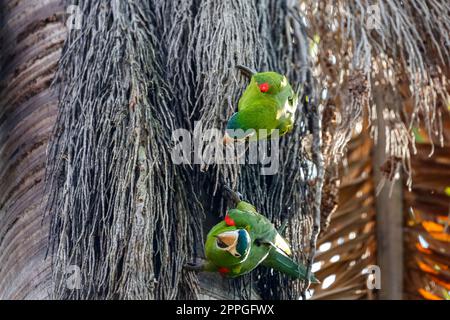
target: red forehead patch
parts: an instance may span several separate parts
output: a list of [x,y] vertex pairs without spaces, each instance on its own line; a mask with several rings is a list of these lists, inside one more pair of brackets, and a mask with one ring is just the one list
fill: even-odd
[[235,226],[235,222],[232,218],[231,219],[227,213],[224,219],[225,223],[229,226]]
[[264,93],[268,91],[269,89],[269,84],[266,82],[259,85],[259,87],[260,91]]

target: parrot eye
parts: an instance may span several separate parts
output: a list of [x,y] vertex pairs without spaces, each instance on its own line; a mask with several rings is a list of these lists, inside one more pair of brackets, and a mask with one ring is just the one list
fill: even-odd
[[268,91],[269,89],[269,84],[266,82],[259,85],[259,87],[260,91],[264,93]]
[[222,249],[224,249],[228,248],[228,245],[223,242],[223,241],[218,238],[217,239],[217,246]]

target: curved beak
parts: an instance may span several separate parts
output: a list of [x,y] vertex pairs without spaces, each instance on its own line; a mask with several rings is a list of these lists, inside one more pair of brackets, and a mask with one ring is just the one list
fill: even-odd
[[248,67],[241,65],[236,65],[236,69],[237,67],[243,74],[249,78],[251,78],[256,72],[256,71]]
[[237,252],[236,247],[237,246],[231,246],[228,251],[231,254],[235,257],[239,258],[240,256],[241,258],[241,254]]
[[217,236],[218,239],[229,247],[233,246],[238,240],[238,234],[234,231],[227,231],[229,232],[224,232],[218,235]]

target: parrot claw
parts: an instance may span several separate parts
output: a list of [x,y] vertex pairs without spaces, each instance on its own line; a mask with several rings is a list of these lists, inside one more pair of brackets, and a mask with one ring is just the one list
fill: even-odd
[[256,72],[256,71],[248,67],[241,65],[236,65],[236,69],[237,67],[246,77],[251,78]]

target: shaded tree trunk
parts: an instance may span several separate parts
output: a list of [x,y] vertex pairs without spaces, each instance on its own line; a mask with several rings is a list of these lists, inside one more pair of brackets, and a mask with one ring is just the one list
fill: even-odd
[[0,182],[0,299],[39,299],[48,298],[51,288],[51,276],[49,259],[45,259],[48,239],[49,217],[43,219],[43,207],[45,195],[43,190],[47,145],[56,116],[57,97],[50,85],[55,73],[63,42],[66,34],[62,14],[65,9],[62,1],[56,0],[43,1],[27,0],[14,1],[2,0],[0,4]]

